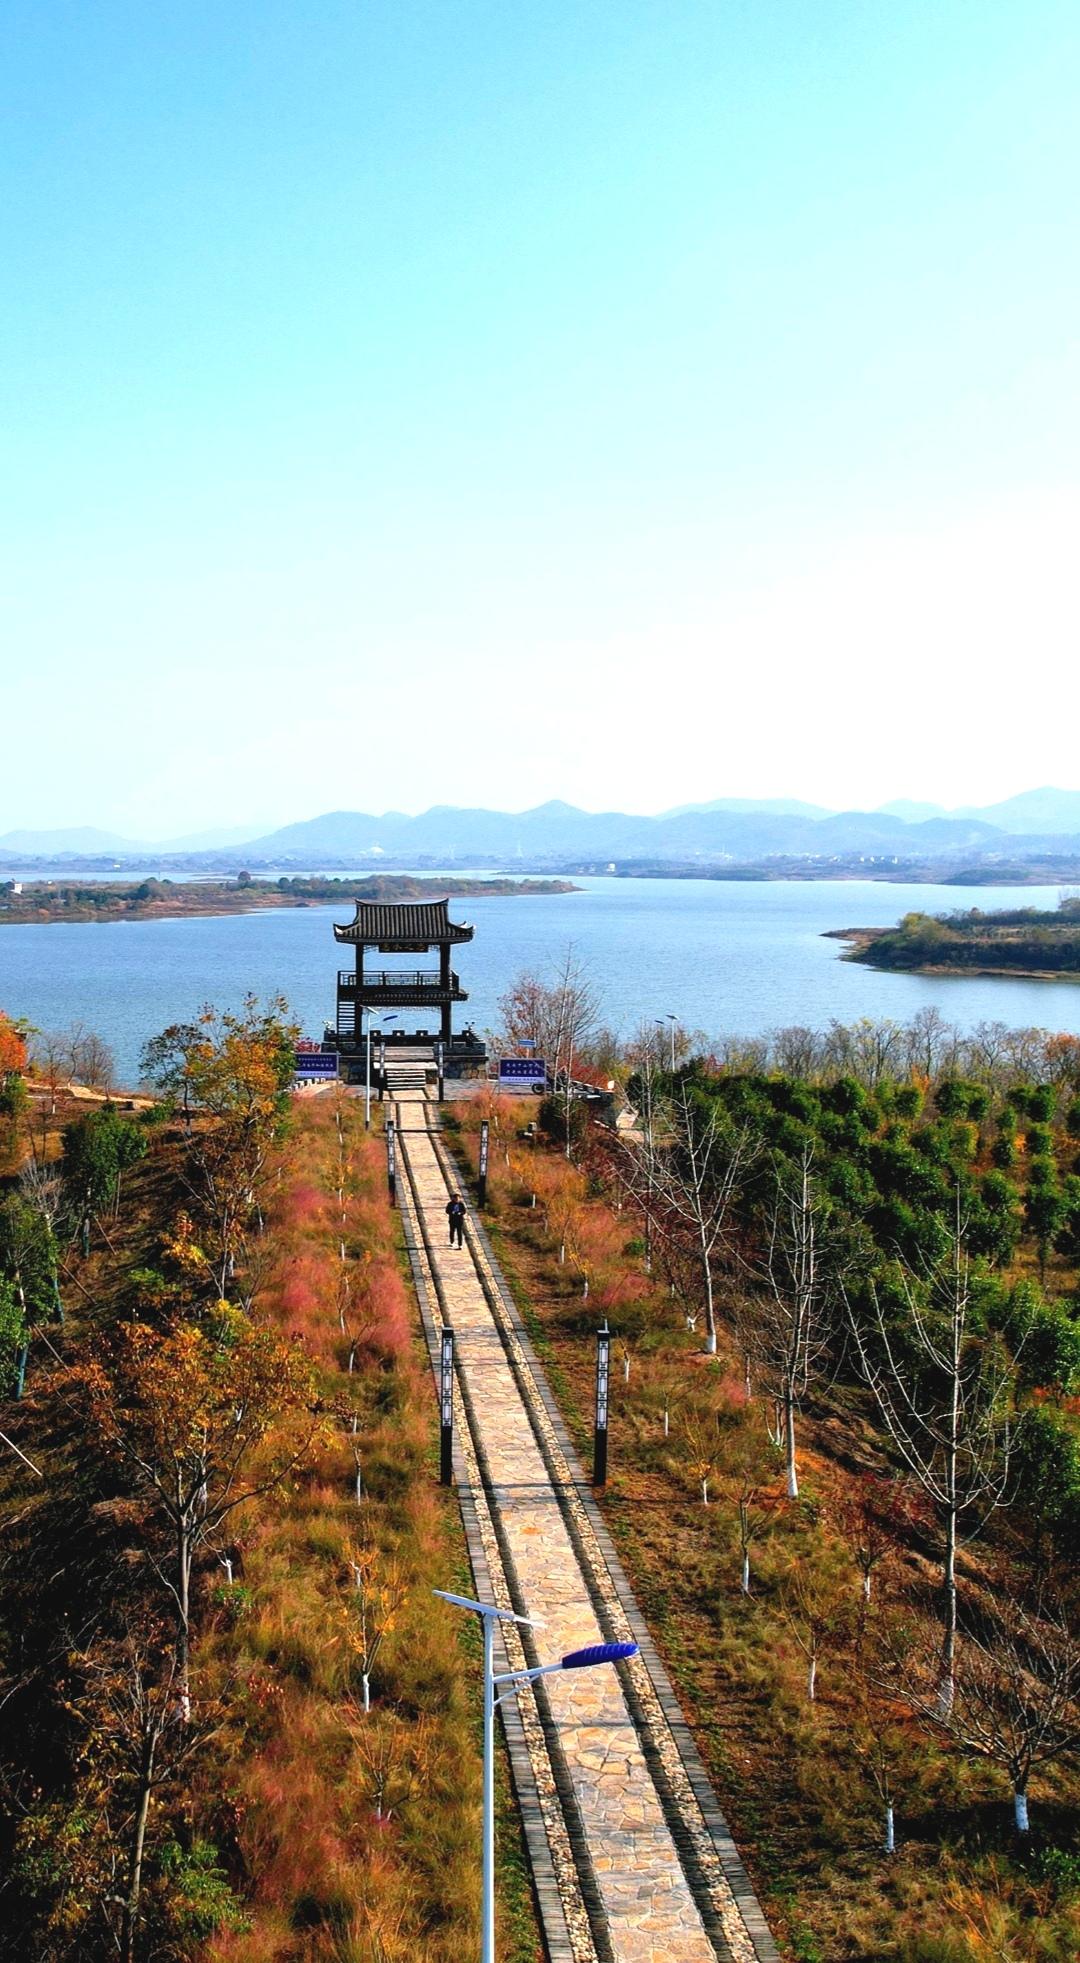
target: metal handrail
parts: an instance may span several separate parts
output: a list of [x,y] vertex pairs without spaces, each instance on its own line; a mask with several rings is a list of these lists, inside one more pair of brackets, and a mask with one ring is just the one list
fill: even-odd
[[458,975],[451,970],[444,983],[441,971],[436,969],[410,971],[400,970],[367,971],[359,978],[353,970],[338,971],[338,987],[340,992],[351,993],[371,988],[388,989],[455,989],[459,986]]

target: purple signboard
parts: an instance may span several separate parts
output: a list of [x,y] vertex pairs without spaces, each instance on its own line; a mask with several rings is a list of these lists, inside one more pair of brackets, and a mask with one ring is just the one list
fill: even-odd
[[499,1085],[503,1088],[542,1094],[546,1087],[546,1066],[543,1060],[531,1057],[504,1057],[499,1060]]
[[338,1077],[338,1052],[302,1049],[297,1052],[295,1062],[295,1075],[298,1080],[309,1079],[325,1079]]

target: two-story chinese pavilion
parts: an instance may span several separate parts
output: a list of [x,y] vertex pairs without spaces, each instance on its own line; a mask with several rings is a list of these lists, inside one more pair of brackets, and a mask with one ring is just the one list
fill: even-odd
[[[338,971],[335,1028],[327,1031],[342,1058],[343,1074],[348,1075],[347,1058],[359,1057],[366,1033],[365,1011],[378,1018],[382,1012],[393,1011],[394,1021],[380,1028],[380,1044],[433,1055],[436,1042],[441,1045],[447,1075],[485,1063],[485,1049],[469,1028],[457,1036],[453,1030],[453,1007],[469,999],[451,965],[451,949],[472,940],[474,928],[449,920],[449,901],[445,900],[416,902],[357,902],[353,921],[333,926],[336,942],[355,948],[355,967]],[[426,955],[437,950],[438,966],[382,965],[368,956]]]

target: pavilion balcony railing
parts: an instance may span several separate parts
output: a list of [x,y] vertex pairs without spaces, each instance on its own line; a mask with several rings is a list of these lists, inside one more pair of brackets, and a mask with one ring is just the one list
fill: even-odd
[[[347,1051],[360,1053],[364,1045],[364,1033],[357,1029],[351,1004],[341,1004],[335,1024],[325,1024],[325,1041],[332,1042],[336,1039]],[[440,1039],[437,1031],[426,1032],[422,1037],[410,1029],[385,1026],[374,1031],[374,1041],[381,1049],[408,1048],[419,1042],[422,1047],[431,1047]],[[486,1046],[474,1031],[453,1033],[443,1046],[448,1055],[460,1054],[482,1058],[486,1053]]]
[[338,971],[338,994],[349,995],[373,989],[449,991],[456,992],[460,987],[459,976],[451,970],[445,984],[438,968],[425,970],[366,970],[361,980],[353,970]]

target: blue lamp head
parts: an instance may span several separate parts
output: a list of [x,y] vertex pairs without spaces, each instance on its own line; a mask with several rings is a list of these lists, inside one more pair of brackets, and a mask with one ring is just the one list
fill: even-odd
[[563,1670],[590,1667],[624,1660],[638,1653],[638,1646],[635,1642],[623,1643],[605,1643],[594,1645],[569,1653],[562,1658],[560,1666]]

